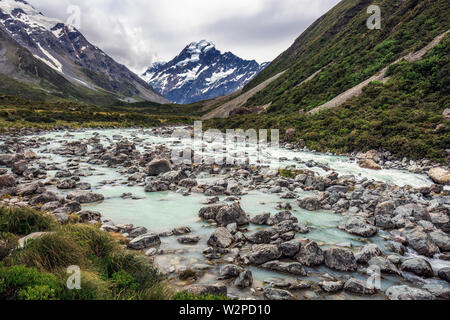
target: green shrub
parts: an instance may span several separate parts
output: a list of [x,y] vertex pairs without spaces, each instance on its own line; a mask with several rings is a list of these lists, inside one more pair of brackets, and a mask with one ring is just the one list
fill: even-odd
[[7,232],[19,235],[27,235],[34,232],[48,231],[53,229],[57,226],[57,222],[52,216],[30,208],[25,207],[21,208],[13,208],[1,206],[0,209],[0,232]]
[[60,232],[70,238],[74,241],[82,248],[88,251],[86,255],[100,258],[104,258],[112,253],[117,250],[118,246],[113,240],[109,233],[102,231],[92,226],[86,225],[78,224],[76,225],[70,225],[62,227]]
[[16,238],[13,234],[4,232],[0,232],[0,261],[2,260],[9,255],[11,251],[17,247],[18,243],[18,242]]
[[72,239],[67,236],[60,233],[51,233],[36,239],[28,241],[24,249],[16,251],[13,255],[4,261],[9,265],[25,265],[30,267],[34,267],[42,271],[53,271],[75,265],[84,266],[88,264],[82,248]]
[[15,266],[11,267],[0,267],[0,299],[40,300],[56,299],[60,293],[62,288],[61,284],[55,276],[51,274],[40,272],[34,269],[23,266]]

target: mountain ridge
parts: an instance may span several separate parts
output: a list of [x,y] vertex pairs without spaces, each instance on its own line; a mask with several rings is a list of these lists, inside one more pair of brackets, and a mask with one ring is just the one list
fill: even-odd
[[26,1],[18,0],[0,0],[0,28],[19,45],[28,50],[33,56],[64,77],[73,84],[95,91],[107,92],[118,99],[123,99],[132,101],[145,100],[161,103],[168,103],[169,101],[158,94],[145,82],[123,65],[118,63],[95,45],[91,44],[77,29],[56,19],[45,17]]
[[184,104],[194,103],[202,100],[206,100],[229,94],[241,89],[262,70],[269,64],[267,63],[259,64],[254,60],[245,60],[238,57],[230,52],[223,53],[217,49],[213,42],[205,40],[197,42],[192,42],[181,51],[175,58],[168,62],[159,62],[153,63],[141,77],[153,87],[162,95],[171,100],[177,103]]

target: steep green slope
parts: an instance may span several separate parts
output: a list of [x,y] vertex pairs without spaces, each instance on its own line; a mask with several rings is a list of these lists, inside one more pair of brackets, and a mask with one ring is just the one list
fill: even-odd
[[[409,53],[421,49],[437,36],[450,28],[450,3],[446,0],[408,0],[404,1],[390,0],[344,0],[317,21],[298,38],[292,47],[275,60],[270,66],[246,86],[246,91],[283,70],[287,70],[286,73],[248,101],[248,107],[272,104],[268,111],[270,113],[298,112],[302,110],[308,111],[328,101],[372,76],[386,66]],[[368,30],[366,24],[368,16],[367,7],[375,3],[381,7],[382,19],[382,30]],[[320,73],[310,81],[300,85],[303,81],[322,68]]]
[[296,128],[296,134],[293,142],[303,139],[309,148],[321,151],[330,150],[341,153],[347,153],[355,151],[367,151],[371,149],[388,150],[398,157],[407,157],[415,159],[427,158],[444,162],[448,156],[447,151],[450,145],[450,119],[443,116],[443,111],[450,106],[450,36],[448,35],[421,60],[413,63],[404,61],[390,67],[387,75],[391,77],[386,83],[374,82],[364,89],[362,94],[346,102],[342,106],[313,115],[301,114],[294,112],[283,114],[271,113],[264,115],[252,115],[209,121],[206,127],[231,128],[277,128],[281,129]]

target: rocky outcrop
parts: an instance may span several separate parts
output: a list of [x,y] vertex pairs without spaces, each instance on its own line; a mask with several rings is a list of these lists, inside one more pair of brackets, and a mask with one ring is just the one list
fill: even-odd
[[325,259],[324,254],[322,250],[318,245],[316,242],[310,242],[306,244],[302,244],[299,252],[295,257],[296,260],[302,264],[309,267],[316,266],[323,264]]
[[0,175],[0,189],[2,189],[16,187],[17,183],[15,176],[11,174]]
[[165,173],[171,171],[171,165],[169,161],[165,159],[155,159],[149,163],[146,169],[147,175],[150,176],[157,176],[163,173]]
[[199,213],[199,215],[202,219],[209,220],[214,220],[221,226],[226,226],[230,224],[235,223],[239,226],[245,225],[249,223],[249,217],[241,207],[239,202],[237,201],[230,205],[219,205],[208,207],[202,208]]
[[307,273],[302,264],[301,264],[297,262],[282,262],[275,260],[276,261],[271,261],[266,263],[261,266],[261,268],[279,272],[291,274],[299,276],[307,276]]
[[129,249],[140,250],[146,249],[152,247],[159,246],[161,243],[160,237],[156,234],[151,233],[147,233],[147,234],[142,235],[130,241],[128,245]]
[[325,265],[330,268],[335,270],[342,271],[357,271],[357,265],[355,257],[353,253],[349,249],[340,248],[334,247],[336,248],[331,248],[324,251]]
[[351,234],[352,234],[364,237],[370,237],[374,236],[377,232],[377,228],[367,223],[363,218],[355,216],[348,218],[341,224],[339,228]]
[[432,168],[428,173],[428,175],[435,183],[445,185],[450,185],[450,171],[446,169],[439,167],[435,168]]
[[404,261],[401,266],[401,270],[404,271],[410,272],[422,277],[429,278],[434,277],[434,273],[432,268],[428,261],[425,260],[421,258],[413,258]]
[[261,245],[254,245],[251,250],[251,252],[245,257],[248,259],[249,263],[256,265],[260,265],[265,263],[269,261],[275,260],[280,258],[282,254],[278,246],[276,245],[265,244]]
[[377,289],[375,288],[366,281],[354,278],[350,278],[346,283],[345,282],[344,289],[346,292],[358,295],[373,295],[377,293]]
[[215,230],[208,241],[208,245],[212,247],[219,248],[226,248],[230,247],[233,243],[234,239],[232,234],[226,229],[227,228],[221,227]]
[[435,300],[435,296],[427,291],[416,288],[411,287],[404,285],[400,286],[394,286],[389,288],[386,292],[386,294],[390,300]]

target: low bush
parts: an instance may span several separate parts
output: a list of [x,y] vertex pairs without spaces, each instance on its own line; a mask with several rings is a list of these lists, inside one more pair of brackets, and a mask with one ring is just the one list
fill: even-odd
[[25,207],[21,208],[15,208],[0,206],[0,232],[7,232],[19,235],[27,235],[34,232],[39,232],[53,230],[57,225],[57,221],[52,216],[30,208]]

